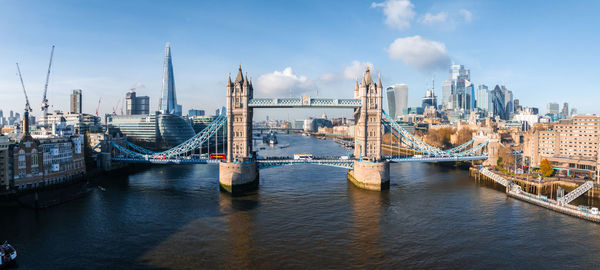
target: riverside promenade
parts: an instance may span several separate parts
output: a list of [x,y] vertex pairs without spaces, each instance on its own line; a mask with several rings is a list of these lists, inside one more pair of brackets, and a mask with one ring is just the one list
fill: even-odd
[[[600,223],[600,215],[596,212],[590,211],[590,207],[578,207],[568,204],[568,202],[586,192],[586,191],[580,189],[584,188],[584,184],[570,192],[563,198],[550,199],[545,196],[531,193],[523,190],[520,185],[516,184],[511,180],[504,177],[491,171],[487,167],[482,167],[478,170],[476,170],[478,178],[492,181],[505,187],[506,195],[510,197],[539,206],[558,212],[597,223]],[[567,198],[572,191],[572,199],[566,202],[565,203],[565,198]]]

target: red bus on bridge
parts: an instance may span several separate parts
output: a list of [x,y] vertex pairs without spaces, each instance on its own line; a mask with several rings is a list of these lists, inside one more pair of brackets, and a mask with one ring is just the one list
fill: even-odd
[[209,155],[209,158],[212,160],[226,160],[226,154],[224,153],[213,153]]

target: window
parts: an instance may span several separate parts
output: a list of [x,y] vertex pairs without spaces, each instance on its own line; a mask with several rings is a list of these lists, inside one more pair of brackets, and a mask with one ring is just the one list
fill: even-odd
[[38,167],[38,151],[35,149],[33,149],[31,153],[32,161],[32,167]]
[[26,161],[25,152],[24,150],[20,150],[18,154],[18,168],[21,169],[26,168]]

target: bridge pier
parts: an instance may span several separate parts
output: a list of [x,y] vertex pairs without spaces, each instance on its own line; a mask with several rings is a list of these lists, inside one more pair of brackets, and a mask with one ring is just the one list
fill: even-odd
[[256,190],[259,184],[259,174],[257,164],[254,160],[242,163],[234,162],[221,162],[219,165],[219,181],[221,190],[236,195],[249,191]]
[[390,183],[390,175],[389,162],[387,161],[374,162],[354,160],[354,166],[353,170],[348,170],[347,176],[349,181],[350,181],[356,186],[363,189],[379,191],[389,189]]

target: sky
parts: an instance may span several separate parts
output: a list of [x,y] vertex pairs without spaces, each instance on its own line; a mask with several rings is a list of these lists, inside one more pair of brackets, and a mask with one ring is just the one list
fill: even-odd
[[[450,63],[462,64],[471,71],[472,83],[489,85],[504,84],[524,106],[539,107],[544,113],[547,102],[567,102],[581,113],[600,113],[596,101],[600,96],[597,76],[600,72],[599,1],[479,1],[475,0],[441,1],[416,0],[344,1],[167,1],[50,1],[0,0],[0,109],[22,111],[25,103],[14,63],[19,62],[34,114],[39,114],[51,46],[56,45],[48,92],[51,109],[69,111],[69,95],[72,89],[83,89],[83,112],[94,113],[100,99],[99,114],[111,113],[114,107],[122,107],[125,92],[135,87],[138,95],[151,96],[151,110],[158,110],[164,49],[167,42],[171,43],[177,98],[186,113],[188,109],[203,109],[210,113],[225,103],[225,84],[228,74],[235,77],[239,64],[254,82],[255,97],[316,96],[338,98],[352,98],[355,78],[360,78],[368,64],[375,76],[381,76],[384,87],[402,82],[409,86],[409,106],[417,106],[435,77],[436,96],[441,97],[441,82],[447,78]],[[331,116],[352,115],[349,110],[272,110],[260,109],[255,112],[255,120],[262,120],[267,114],[276,119],[295,119],[325,113]]]

